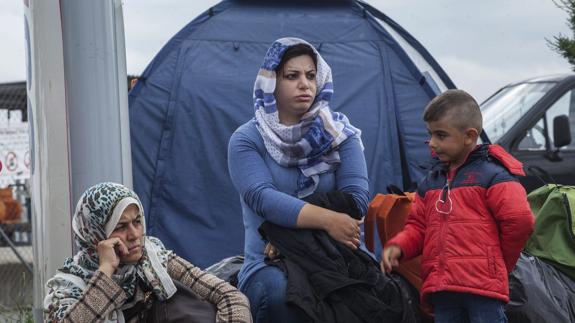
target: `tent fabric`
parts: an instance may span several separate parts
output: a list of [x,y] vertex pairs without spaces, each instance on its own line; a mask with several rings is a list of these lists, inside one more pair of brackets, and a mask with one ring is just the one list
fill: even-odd
[[[357,1],[229,1],[221,2],[195,19],[174,36],[155,57],[130,93],[129,100],[134,186],[144,205],[149,233],[158,237],[170,248],[200,267],[205,267],[222,259],[242,252],[244,234],[239,197],[231,183],[227,169],[227,143],[234,130],[253,117],[252,89],[258,69],[270,44],[280,37],[300,37],[312,43],[332,67],[335,92],[330,107],[347,115],[352,123],[361,129],[370,180],[370,193],[383,192],[390,183],[407,189],[423,175],[418,165],[430,155],[425,143],[427,132],[421,117],[423,107],[440,91],[454,86],[445,73],[417,41],[390,19],[365,3]],[[416,56],[418,61],[416,65],[411,58]]]

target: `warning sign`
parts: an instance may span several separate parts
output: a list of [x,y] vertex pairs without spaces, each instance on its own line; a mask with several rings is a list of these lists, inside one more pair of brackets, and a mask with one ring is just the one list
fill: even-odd
[[9,151],[4,160],[5,160],[6,167],[7,171],[16,171],[18,167],[18,161],[15,153],[11,151]]
[[30,167],[30,152],[31,151],[27,150],[24,155],[24,163],[27,169],[31,168]]
[[0,161],[3,165],[3,168],[0,172],[0,187],[4,187],[13,183],[17,180],[24,180],[30,178],[30,160],[29,137],[29,130],[28,123],[20,122],[15,122],[11,120],[13,122],[0,122]]

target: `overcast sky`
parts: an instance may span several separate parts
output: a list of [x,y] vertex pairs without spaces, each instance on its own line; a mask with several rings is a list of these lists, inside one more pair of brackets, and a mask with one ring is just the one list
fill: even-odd
[[[570,67],[565,60],[549,48],[545,40],[559,34],[571,35],[566,25],[567,14],[554,5],[553,0],[483,0],[479,1],[465,0],[368,0],[368,2],[385,13],[401,25],[425,46],[445,70],[458,87],[467,90],[481,101],[501,86],[511,82],[534,76],[570,72]],[[140,74],[154,56],[173,35],[195,17],[219,1],[209,0],[125,0],[124,12],[128,74]],[[0,82],[20,81],[25,79],[23,11],[21,0],[0,0]]]

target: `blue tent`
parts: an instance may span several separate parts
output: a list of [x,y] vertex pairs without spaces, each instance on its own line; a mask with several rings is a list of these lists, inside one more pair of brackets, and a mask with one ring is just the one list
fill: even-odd
[[129,102],[134,186],[144,205],[149,233],[162,239],[167,246],[200,267],[205,267],[225,257],[241,253],[243,249],[243,226],[239,197],[230,180],[227,169],[227,143],[234,130],[253,116],[252,90],[256,75],[268,47],[276,39],[289,36],[303,38],[315,45],[332,69],[335,90],[331,107],[346,114],[354,125],[361,128],[370,180],[370,193],[384,192],[389,183],[406,188],[423,175],[417,165],[429,155],[425,143],[427,132],[421,117],[423,108],[432,97],[448,88],[454,88],[453,83],[426,50],[398,24],[366,3],[358,1],[232,1],[221,2],[196,18],[173,37],[151,62],[130,94]]

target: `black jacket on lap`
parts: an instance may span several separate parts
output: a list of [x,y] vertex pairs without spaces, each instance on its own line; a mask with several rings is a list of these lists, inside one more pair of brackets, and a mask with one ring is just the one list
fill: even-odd
[[[281,227],[266,221],[260,226],[259,231],[280,253],[280,257],[267,263],[281,268],[287,276],[286,302],[305,312],[312,322],[332,322],[336,323],[363,322],[411,322],[415,320],[415,313],[409,313],[403,309],[409,307],[406,303],[397,281],[381,272],[377,263],[366,253],[361,250],[353,250],[334,240],[324,230],[294,229]],[[306,202],[349,215],[359,219],[360,214],[353,199],[349,194],[333,191],[328,193],[316,193],[307,198]]]

